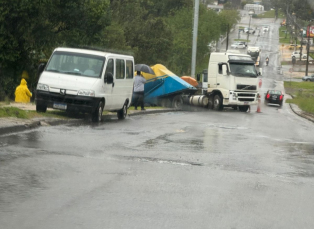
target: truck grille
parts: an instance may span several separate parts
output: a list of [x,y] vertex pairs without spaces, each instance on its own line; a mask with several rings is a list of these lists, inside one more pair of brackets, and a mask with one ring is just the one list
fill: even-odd
[[240,90],[256,90],[256,86],[254,85],[237,85],[237,89]]
[[251,102],[255,100],[255,97],[256,95],[252,93],[245,93],[239,92],[237,93],[238,97],[238,101],[245,102]]

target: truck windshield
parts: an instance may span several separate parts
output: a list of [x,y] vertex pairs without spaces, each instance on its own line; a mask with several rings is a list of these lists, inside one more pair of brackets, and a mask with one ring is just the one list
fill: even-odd
[[258,75],[257,74],[256,68],[254,64],[240,63],[230,63],[230,66],[231,74],[235,76],[242,77],[255,77],[255,79]]
[[100,78],[105,60],[105,57],[103,57],[78,53],[63,52],[57,51],[53,55],[46,67],[45,71],[55,72],[65,74],[84,76],[85,77]]

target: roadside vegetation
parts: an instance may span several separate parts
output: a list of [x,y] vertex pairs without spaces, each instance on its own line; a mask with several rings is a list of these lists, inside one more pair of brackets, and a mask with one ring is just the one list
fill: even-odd
[[279,29],[279,43],[284,44],[290,44],[291,37],[289,32],[287,31],[286,26],[280,26]]
[[[256,14],[252,16],[255,18],[275,18],[275,10],[268,10],[270,11],[265,11],[267,12],[260,14]],[[280,9],[278,13],[278,18],[285,18],[285,15],[284,14]]]
[[4,118],[8,117],[24,119],[29,119],[45,117],[58,118],[67,118],[68,116],[69,115],[65,112],[55,110],[51,111],[48,111],[44,113],[38,113],[35,111],[31,111],[25,110],[15,107],[9,106],[5,106],[2,104],[0,104],[0,118]]
[[[15,87],[19,85],[22,73],[25,69],[28,73],[26,80],[30,90],[34,92],[38,79],[37,70],[39,63],[46,62],[55,48],[60,46],[84,48],[96,48],[113,52],[132,54],[135,58],[135,63],[142,63],[150,65],[163,64],[178,76],[190,75],[191,68],[193,17],[194,9],[192,0],[116,0],[112,1],[97,0],[37,1],[21,0],[17,1],[1,0],[0,8],[5,9],[0,12],[0,31],[1,35],[0,50],[0,102],[6,97],[13,99]],[[200,4],[196,63],[197,61],[196,72],[200,72],[207,67],[210,52],[207,47],[208,43],[218,40],[221,35],[225,35],[228,29],[234,27],[240,19],[238,11],[234,8],[227,9],[218,14],[212,10],[207,10],[206,4]]]
[[293,99],[288,99],[287,98],[286,103],[292,103],[297,105],[304,111],[309,113],[314,114],[314,83],[312,82],[284,82],[285,92],[291,95],[292,95]]
[[[13,106],[10,106],[10,102],[0,102],[0,118],[5,118],[10,117],[15,118],[26,119],[41,118],[45,117],[56,118],[66,119],[67,118],[81,118],[85,116],[84,114],[68,113],[64,111],[54,110],[48,110],[44,113],[37,113],[36,111],[26,110],[21,109]],[[145,107],[145,109],[164,109],[164,107]],[[104,110],[103,115],[114,114],[116,114]],[[130,106],[128,110],[131,111],[135,111],[134,106]]]

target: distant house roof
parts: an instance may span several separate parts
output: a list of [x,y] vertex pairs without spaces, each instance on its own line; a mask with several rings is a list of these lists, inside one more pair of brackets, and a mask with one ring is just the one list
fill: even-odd
[[223,10],[221,9],[223,9],[223,5],[207,5],[207,9]]

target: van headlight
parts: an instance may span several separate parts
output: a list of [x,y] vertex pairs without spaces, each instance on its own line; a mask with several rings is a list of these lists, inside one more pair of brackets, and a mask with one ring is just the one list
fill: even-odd
[[38,83],[37,86],[37,90],[49,91],[49,86],[45,84],[42,84]]
[[78,91],[78,95],[82,96],[86,96],[95,97],[95,91],[91,90],[82,89]]

